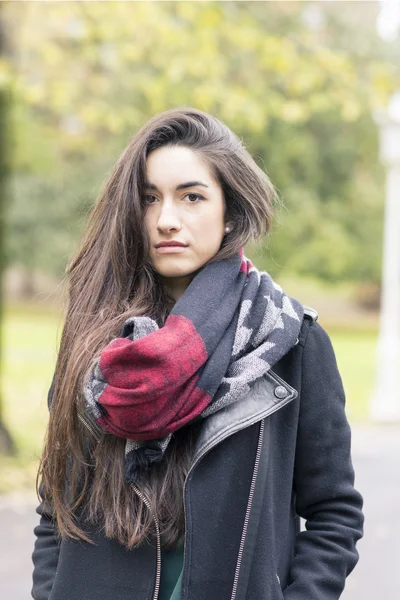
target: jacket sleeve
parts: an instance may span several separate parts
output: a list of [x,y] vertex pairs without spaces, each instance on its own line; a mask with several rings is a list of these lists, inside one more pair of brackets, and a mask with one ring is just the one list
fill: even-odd
[[362,511],[363,497],[354,487],[354,471],[351,458],[351,432],[345,413],[345,395],[334,352],[329,336],[316,321],[310,324],[303,352],[302,379],[294,477],[295,504],[297,514],[304,518],[306,530],[297,533],[294,556],[291,563],[289,584],[284,591],[284,600],[338,600],[344,588],[347,575],[353,570],[359,559],[356,543],[363,535],[364,516]]
[[[34,529],[35,540],[34,549],[32,554],[33,568],[33,575],[32,573],[33,584],[31,594],[34,600],[48,600],[51,592],[58,564],[59,550],[59,544],[53,519],[51,509],[43,502],[36,508],[36,512],[40,517],[39,523]],[[48,404],[50,409],[52,395],[54,387],[54,377],[48,393]]]

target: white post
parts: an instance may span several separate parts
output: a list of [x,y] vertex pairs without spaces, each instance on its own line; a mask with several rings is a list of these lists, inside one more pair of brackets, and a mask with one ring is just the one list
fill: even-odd
[[375,113],[375,120],[380,126],[380,157],[387,170],[386,197],[384,233],[381,305],[379,333],[376,351],[376,375],[375,386],[370,405],[370,416],[374,421],[389,422],[400,421],[400,265],[400,93],[396,93],[390,101],[387,112]]

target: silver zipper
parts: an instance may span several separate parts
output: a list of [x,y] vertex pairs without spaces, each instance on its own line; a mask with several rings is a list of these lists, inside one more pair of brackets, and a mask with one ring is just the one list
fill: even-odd
[[255,487],[259,467],[264,431],[264,420],[261,421],[258,443],[256,455],[250,489],[247,506],[243,527],[236,567],[231,597],[231,600],[235,600],[236,596],[239,576],[240,570],[244,547],[251,510]]
[[89,424],[84,418],[80,412],[77,412],[77,415],[80,421],[86,426],[89,431],[94,437],[98,442],[100,439],[100,437]]
[[277,581],[278,579],[279,587],[280,596],[283,600],[283,593],[281,585],[280,578],[278,574],[279,573],[276,573]]
[[132,484],[134,491],[138,494],[145,504],[152,515],[154,520],[156,529],[157,537],[157,555],[156,576],[156,580],[153,597],[153,600],[157,600],[160,586],[161,568],[161,544],[159,523],[157,518],[155,514],[151,511],[150,503],[146,496],[134,485]]

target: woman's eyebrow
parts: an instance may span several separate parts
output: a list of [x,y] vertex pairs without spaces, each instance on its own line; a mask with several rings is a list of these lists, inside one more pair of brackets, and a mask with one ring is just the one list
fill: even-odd
[[[178,185],[175,190],[179,190],[197,186],[209,187],[208,185],[202,182],[198,181],[190,181]],[[146,189],[154,190],[159,191],[156,185],[149,182],[145,182],[145,185]]]

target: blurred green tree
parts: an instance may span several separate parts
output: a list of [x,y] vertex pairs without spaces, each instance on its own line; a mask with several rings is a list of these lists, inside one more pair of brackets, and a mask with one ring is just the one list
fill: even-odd
[[7,26],[15,42],[12,60],[16,101],[13,110],[16,134],[14,190],[18,193],[10,218],[7,251],[7,262],[24,264],[29,271],[39,267],[59,274],[81,231],[86,211],[113,161],[140,125],[156,112],[175,106],[191,105],[210,112],[224,120],[239,136],[275,184],[284,204],[263,251],[263,266],[274,276],[283,271],[315,275],[326,280],[379,281],[383,201],[383,171],[377,160],[377,134],[370,110],[383,103],[399,82],[398,48],[388,48],[375,34],[377,3],[361,3],[279,2],[186,2],[78,3],[8,3]]
[[[2,319],[3,313],[3,290],[2,281],[5,263],[5,249],[4,242],[6,201],[8,197],[9,157],[10,150],[9,145],[8,113],[9,103],[9,90],[6,77],[2,82],[0,78],[0,334],[1,334]],[[0,335],[0,453],[12,454],[15,450],[15,446],[13,440],[5,423],[2,408],[1,369],[2,371],[2,349],[1,344],[2,336]],[[6,38],[2,12],[4,7],[0,4],[0,61],[4,60],[6,52]]]

